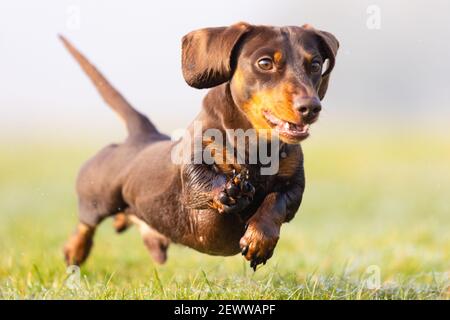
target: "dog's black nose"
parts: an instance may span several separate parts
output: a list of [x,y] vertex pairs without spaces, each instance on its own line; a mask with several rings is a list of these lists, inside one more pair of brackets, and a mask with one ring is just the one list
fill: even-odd
[[309,97],[307,98],[299,98],[295,100],[295,106],[298,111],[302,114],[303,121],[307,123],[316,119],[322,108],[321,105],[320,100],[316,97]]

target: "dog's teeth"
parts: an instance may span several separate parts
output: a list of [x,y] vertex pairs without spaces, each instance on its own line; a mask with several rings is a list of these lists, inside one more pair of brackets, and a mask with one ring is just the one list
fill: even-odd
[[284,129],[289,130],[290,128],[290,124],[287,122],[285,122],[284,127]]

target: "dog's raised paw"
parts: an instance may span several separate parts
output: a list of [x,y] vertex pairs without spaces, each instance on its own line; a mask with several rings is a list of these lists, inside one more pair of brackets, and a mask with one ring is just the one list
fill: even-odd
[[245,168],[238,173],[234,169],[232,176],[228,180],[223,189],[219,193],[217,197],[217,203],[218,201],[217,210],[221,213],[233,213],[238,212],[242,210],[249,205],[252,200],[255,193],[255,189],[249,180],[249,175],[248,170]]
[[254,219],[249,221],[249,223],[244,235],[240,240],[241,253],[250,263],[251,268],[255,271],[259,264],[265,264],[267,260],[271,258],[279,238],[279,225],[263,220]]

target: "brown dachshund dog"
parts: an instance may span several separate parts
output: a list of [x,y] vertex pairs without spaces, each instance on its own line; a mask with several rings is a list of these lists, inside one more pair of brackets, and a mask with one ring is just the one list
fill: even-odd
[[[66,40],[61,37],[64,44],[90,78],[106,102],[125,121],[129,135],[123,143],[109,145],[84,164],[79,173],[77,181],[79,208],[79,225],[64,247],[65,259],[68,264],[82,264],[90,252],[96,227],[105,217],[114,216],[116,231],[123,231],[132,223],[137,225],[154,260],[162,264],[167,258],[166,252],[170,242],[182,244],[207,254],[229,256],[241,252],[254,269],[271,257],[278,240],[282,223],[291,221],[300,206],[305,184],[302,151],[299,142],[308,137],[310,124],[317,120],[321,109],[321,101],[325,95],[339,44],[333,34],[317,30],[308,25],[283,27],[261,26],[240,23],[227,27],[207,28],[191,32],[182,38],[182,67],[184,78],[189,85],[196,88],[211,88],[204,99],[202,111],[189,127],[185,136],[176,141],[159,132],[147,118],[132,107],[108,82],[97,69]],[[261,174],[262,162],[221,161],[225,154],[219,151],[217,141],[202,137],[202,149],[215,144],[211,154],[217,161],[213,163],[174,162],[172,157],[174,149],[193,143],[187,137],[196,136],[194,123],[200,123],[203,131],[213,128],[225,134],[230,129],[253,130],[272,133],[264,139],[270,145],[274,136],[279,137],[280,143],[272,156],[279,161],[277,172],[269,175]]]

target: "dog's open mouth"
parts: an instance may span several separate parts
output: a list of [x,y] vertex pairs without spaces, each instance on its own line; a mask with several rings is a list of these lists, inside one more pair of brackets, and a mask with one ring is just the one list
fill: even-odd
[[263,114],[266,120],[274,130],[276,130],[280,136],[287,138],[290,140],[300,141],[306,139],[309,135],[309,124],[297,124],[293,123],[280,119],[272,114],[272,113],[264,109]]

